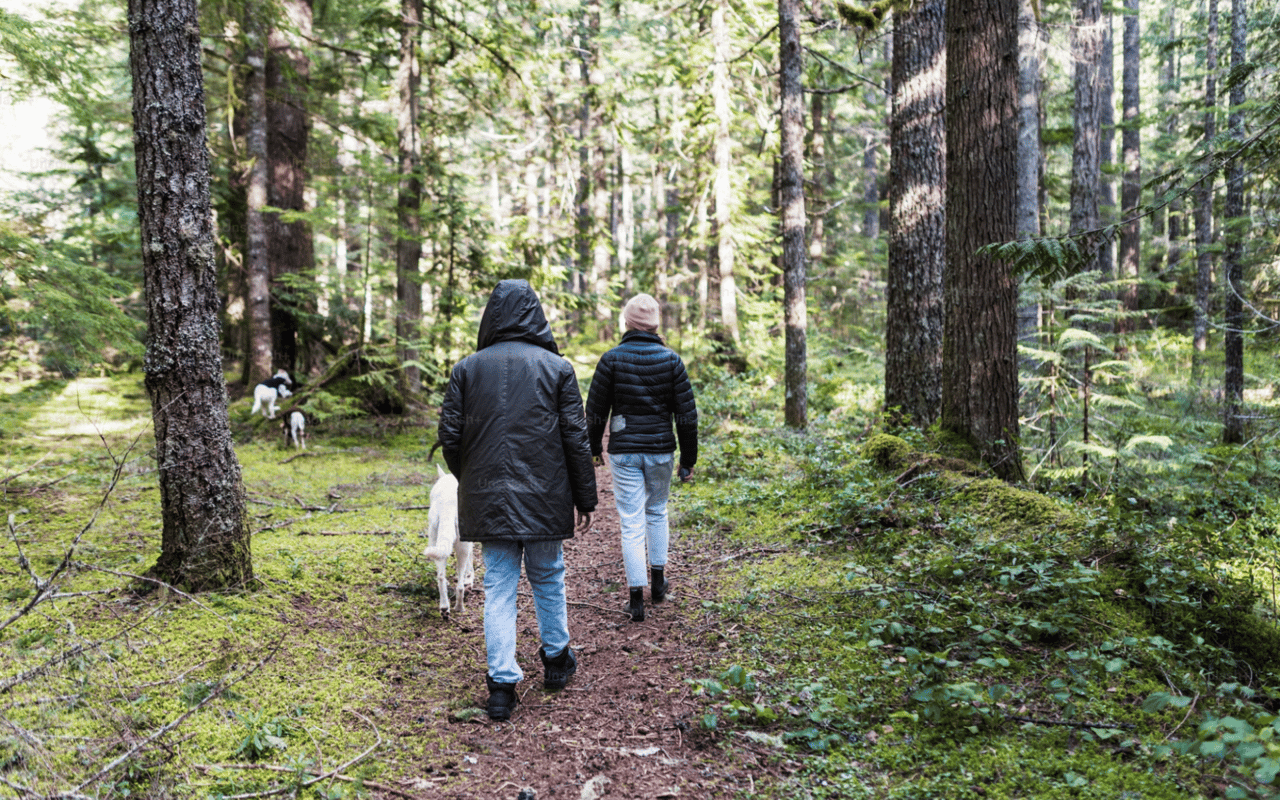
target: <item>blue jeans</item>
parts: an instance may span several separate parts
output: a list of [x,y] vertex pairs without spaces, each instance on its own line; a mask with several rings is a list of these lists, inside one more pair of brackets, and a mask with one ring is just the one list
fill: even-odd
[[621,539],[624,562],[629,588],[643,587],[649,583],[647,566],[665,567],[668,555],[669,533],[667,506],[674,466],[673,453],[658,454],[638,453],[611,454],[609,458],[616,506],[620,517]]
[[516,659],[517,597],[522,561],[533,592],[542,645],[549,657],[556,657],[568,647],[570,638],[567,626],[567,610],[564,578],[565,566],[562,541],[516,542],[495,541],[482,543],[482,554],[485,567],[484,582],[485,591],[484,622],[489,677],[500,683],[518,683],[524,675]]

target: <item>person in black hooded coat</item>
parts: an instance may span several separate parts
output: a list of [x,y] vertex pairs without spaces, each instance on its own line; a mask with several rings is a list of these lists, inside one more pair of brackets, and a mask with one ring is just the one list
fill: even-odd
[[562,688],[576,669],[576,659],[569,645],[562,542],[575,534],[575,508],[578,530],[586,531],[597,502],[597,490],[581,394],[572,365],[560,355],[539,300],[531,286],[523,280],[504,280],[492,291],[481,320],[476,352],[454,366],[442,405],[438,431],[439,444],[448,467],[459,482],[458,513],[460,539],[482,544],[485,594],[484,620],[488,665],[489,717],[507,720],[516,704],[515,686],[524,676],[516,658],[516,597],[522,564],[532,587],[542,643],[539,653],[544,666],[544,685],[553,691]]

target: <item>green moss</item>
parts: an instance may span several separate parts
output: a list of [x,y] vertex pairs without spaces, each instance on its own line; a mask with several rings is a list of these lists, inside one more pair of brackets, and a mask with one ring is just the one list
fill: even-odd
[[871,436],[862,447],[862,455],[877,466],[885,470],[902,470],[908,465],[912,452],[912,448],[904,439],[890,434],[881,433]]

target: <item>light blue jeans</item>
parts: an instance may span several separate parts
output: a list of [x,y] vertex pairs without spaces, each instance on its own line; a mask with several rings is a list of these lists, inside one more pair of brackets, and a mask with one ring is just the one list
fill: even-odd
[[516,658],[517,595],[522,563],[533,592],[542,645],[549,656],[556,657],[569,645],[565,583],[565,565],[561,540],[533,542],[486,542],[481,545],[485,568],[484,581],[485,592],[484,621],[489,678],[501,683],[518,683],[524,676]]
[[620,518],[622,552],[629,588],[643,587],[649,583],[648,566],[665,567],[668,555],[669,531],[667,507],[674,466],[674,454],[620,453],[609,455],[615,502]]

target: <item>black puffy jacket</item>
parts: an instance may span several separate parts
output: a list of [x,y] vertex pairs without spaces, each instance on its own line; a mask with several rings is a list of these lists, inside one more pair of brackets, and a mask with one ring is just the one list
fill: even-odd
[[[695,398],[684,364],[679,355],[665,346],[657,334],[632,329],[623,336],[621,343],[601,356],[589,389],[586,413],[592,454],[599,455],[602,450],[602,440],[607,422],[610,430],[609,453],[670,453],[675,451],[678,437],[680,453],[679,463],[688,468],[695,466],[698,454],[697,413]],[[676,436],[671,428],[674,419]]]
[[580,391],[572,365],[560,356],[538,298],[526,281],[505,279],[493,290],[481,320],[476,353],[463,359],[454,367],[441,409],[437,435],[446,463],[459,481],[459,527],[461,540],[474,542],[558,540],[574,536],[574,508],[587,513],[597,506],[597,492]]

